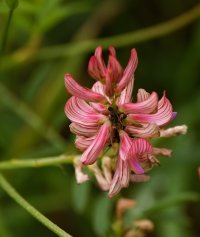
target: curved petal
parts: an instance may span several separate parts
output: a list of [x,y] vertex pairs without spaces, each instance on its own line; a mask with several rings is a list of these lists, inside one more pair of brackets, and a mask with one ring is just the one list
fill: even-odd
[[124,71],[123,75],[120,81],[117,86],[116,91],[116,92],[120,92],[128,85],[129,81],[133,78],[134,74],[135,71],[138,63],[138,59],[136,50],[134,49],[132,49],[131,52],[131,56],[130,56],[128,64]]
[[83,100],[80,99],[74,96],[72,96],[67,102],[65,106],[65,113],[68,118],[73,122],[75,122],[79,124],[93,126],[97,126],[107,118],[103,115],[98,113],[90,106]]
[[104,81],[105,81],[106,75],[106,70],[107,72],[106,66],[103,59],[102,53],[102,49],[100,46],[96,48],[94,56],[91,57],[89,61],[88,68],[88,72],[91,77],[97,80]]
[[85,165],[93,164],[96,160],[101,151],[103,150],[107,142],[110,138],[111,125],[108,121],[101,126],[97,135],[91,144],[85,151],[82,155],[81,158],[81,162]]
[[132,95],[134,83],[134,78],[132,78],[129,82],[127,86],[121,93],[119,97],[117,99],[116,103],[118,106],[125,103],[130,103],[132,100]]
[[127,121],[138,121],[143,122],[156,124],[159,126],[163,126],[170,122],[172,117],[172,106],[168,99],[166,98],[165,93],[161,99],[158,103],[158,110],[156,113],[152,114],[129,114],[127,117]]
[[130,150],[129,160],[127,161],[129,161],[129,165],[131,169],[136,173],[134,174],[143,174],[144,172],[144,170],[141,166],[138,158],[137,151],[136,147],[135,147],[132,142],[132,146]]
[[157,125],[155,124],[143,123],[145,124],[141,124],[141,127],[139,127],[131,125],[126,126],[125,131],[135,137],[146,138],[153,138],[159,136],[159,129]]
[[119,154],[120,159],[125,160],[127,160],[129,156],[129,153],[132,143],[131,139],[126,132],[122,130],[121,132],[120,130],[119,136],[120,134],[120,139]]
[[85,151],[92,143],[96,137],[96,136],[91,137],[87,138],[82,136],[77,136],[75,140],[75,146],[81,151]]
[[130,170],[127,161],[123,161],[118,155],[117,163],[114,176],[111,183],[108,195],[110,198],[117,194],[123,187],[127,187],[129,185],[130,175]]
[[132,143],[132,147],[130,156],[129,161],[130,166],[135,173],[138,174],[143,174],[144,172],[144,170],[140,164],[140,161],[144,161],[143,160],[144,155],[146,158],[146,155],[152,153],[152,146],[146,139],[140,138],[138,139],[134,139]]
[[79,136],[90,137],[95,135],[99,129],[99,126],[91,126],[75,123],[74,122],[69,125],[70,129],[71,132]]
[[106,78],[106,94],[110,96],[113,96],[115,87],[116,87],[116,83],[120,80],[121,76],[122,76],[123,70],[120,64],[116,58],[114,56],[110,55],[108,61],[107,71]]
[[104,96],[106,96],[105,89],[105,85],[102,84],[102,83],[98,81],[94,83],[91,90],[95,92]]
[[141,102],[144,101],[148,99],[150,95],[151,94],[147,92],[147,91],[143,89],[139,89],[137,95],[137,102]]
[[152,94],[145,100],[141,102],[133,103],[120,104],[119,107],[119,109],[123,112],[128,113],[145,114],[149,114],[155,112],[156,108],[157,110],[158,102],[158,96],[156,92],[152,92]]
[[141,138],[137,139],[135,139],[133,140],[133,144],[135,148],[136,152],[137,155],[148,154],[152,153],[152,149],[153,149],[151,144],[145,139]]
[[110,55],[111,55],[116,58],[116,51],[114,47],[113,46],[109,46],[109,51]]
[[106,101],[106,98],[102,95],[80,85],[74,80],[70,74],[66,74],[64,78],[65,84],[65,86],[69,93],[77,97],[85,100],[89,102],[99,102]]

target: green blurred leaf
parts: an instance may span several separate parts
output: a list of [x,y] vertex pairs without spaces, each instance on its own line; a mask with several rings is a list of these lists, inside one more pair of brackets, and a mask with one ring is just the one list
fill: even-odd
[[89,199],[90,192],[91,186],[90,187],[90,182],[88,182],[81,184],[77,184],[75,181],[72,186],[72,200],[74,208],[78,213],[82,213],[84,210],[86,206]]
[[106,234],[111,225],[111,216],[112,204],[112,200],[107,197],[107,194],[102,194],[96,201],[94,207],[94,211],[93,216],[94,214],[93,221],[93,226],[95,231],[98,236],[102,236]]

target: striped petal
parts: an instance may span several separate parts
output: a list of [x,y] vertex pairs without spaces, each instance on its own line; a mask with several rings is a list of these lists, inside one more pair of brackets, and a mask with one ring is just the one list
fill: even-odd
[[139,125],[142,125],[138,127],[136,126],[130,125],[126,126],[125,131],[135,137],[146,138],[154,138],[159,136],[159,129],[157,125],[155,124],[144,123]]
[[111,198],[119,192],[123,187],[127,187],[129,185],[130,175],[130,171],[129,166],[127,161],[123,161],[118,155],[117,163],[114,176],[112,181],[110,187],[108,195]]
[[141,102],[147,100],[149,98],[150,94],[151,93],[145,92],[147,91],[143,89],[139,89],[137,95],[137,102]]
[[80,85],[74,80],[70,74],[66,74],[64,78],[65,84],[65,86],[69,93],[77,97],[85,100],[89,102],[99,102],[106,101],[106,98],[102,95]]
[[95,135],[99,129],[99,126],[87,126],[89,125],[74,123],[74,122],[69,125],[70,129],[71,132],[79,136],[90,137]]
[[78,98],[74,96],[72,96],[67,102],[65,106],[65,113],[68,118],[73,122],[87,126],[87,125],[92,126],[98,126],[99,124],[100,123],[106,120],[106,117],[103,115],[98,113],[90,106],[83,100]]
[[85,151],[82,155],[81,158],[81,162],[85,165],[93,164],[96,160],[101,151],[103,150],[107,142],[110,138],[111,124],[108,122],[107,122],[103,124],[99,130],[98,134],[97,135],[91,144]]
[[122,104],[129,103],[132,101],[132,95],[134,83],[134,78],[132,78],[129,82],[126,88],[122,91],[120,95],[117,99],[116,103],[118,106]]
[[101,82],[97,81],[97,83],[96,81],[92,87],[92,91],[93,91],[104,96],[106,96],[105,89],[105,84],[104,86]]
[[119,109],[123,112],[128,113],[145,114],[149,114],[155,112],[156,109],[158,105],[158,96],[156,92],[153,92],[147,99],[141,102],[133,103],[120,104],[119,107]]
[[100,46],[96,48],[94,56],[91,57],[89,61],[88,68],[88,72],[91,77],[97,80],[99,80],[103,82],[105,82],[106,74],[106,70],[107,72],[106,66],[103,59],[102,53],[102,49]]
[[127,117],[127,121],[133,121],[134,123],[135,119],[137,121],[143,122],[156,124],[159,126],[163,126],[170,122],[172,117],[172,106],[168,99],[166,98],[165,93],[161,99],[158,103],[158,110],[156,113],[152,114],[129,114]]
[[89,137],[77,136],[75,140],[75,146],[81,151],[85,151],[92,143],[96,137],[97,136]]
[[127,66],[124,71],[123,75],[120,81],[117,86],[116,91],[116,92],[120,92],[128,85],[129,81],[133,78],[134,74],[135,71],[138,63],[138,59],[136,50],[134,49],[132,49],[130,58]]
[[117,82],[119,81],[122,75],[123,71],[123,70],[120,64],[116,58],[114,56],[110,55],[108,61],[107,71],[106,78],[106,94],[110,96],[113,96],[115,87]]
[[135,173],[138,174],[143,174],[144,172],[144,170],[140,164],[141,160],[145,156],[146,158],[146,155],[152,153],[152,146],[146,139],[140,138],[138,139],[134,139],[132,143],[132,147],[130,156],[129,161],[130,166]]
[[120,135],[120,139],[119,154],[120,159],[125,160],[127,160],[129,156],[129,153],[132,143],[131,139],[126,132],[122,130],[119,135]]

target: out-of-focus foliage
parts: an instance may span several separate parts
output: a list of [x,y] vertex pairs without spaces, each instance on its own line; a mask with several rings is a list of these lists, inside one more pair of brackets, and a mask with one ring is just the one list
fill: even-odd
[[[166,21],[188,10],[200,2],[196,0],[143,1],[117,0],[79,0],[75,1],[53,0],[19,0],[19,6],[15,9],[11,21],[7,44],[0,61],[0,162],[14,157],[21,158],[48,156],[63,153],[71,154],[76,152],[73,142],[74,137],[70,134],[68,126],[69,122],[65,116],[63,110],[64,104],[69,96],[66,92],[63,83],[63,75],[69,71],[83,85],[92,86],[92,81],[87,74],[87,61],[92,52],[63,56],[54,58],[51,49],[56,51],[55,46],[63,45],[63,50],[69,43],[83,40],[117,35]],[[127,223],[131,222],[147,208],[153,207],[163,200],[192,192],[199,192],[200,184],[197,173],[197,168],[200,163],[200,141],[199,137],[200,123],[200,21],[196,21],[184,28],[164,37],[117,49],[119,61],[125,66],[127,62],[131,48],[136,47],[139,58],[139,65],[136,72],[135,95],[138,88],[144,88],[148,91],[156,90],[161,94],[164,89],[178,114],[172,125],[187,124],[189,128],[188,135],[169,139],[157,140],[156,145],[172,148],[174,152],[171,158],[161,160],[161,167],[155,168],[151,173],[151,180],[143,184],[135,184],[123,191],[121,195],[138,200],[137,207],[129,211],[126,217]],[[76,184],[72,167],[65,166],[36,169],[23,169],[4,172],[9,179],[25,198],[54,222],[74,236],[79,237],[111,236],[111,226],[113,222],[115,199],[109,200],[93,181],[80,186]],[[200,232],[199,222],[200,203],[183,203],[146,213],[146,217],[154,221],[156,227],[153,236],[172,237],[198,237]],[[50,236],[54,235],[13,202],[4,192],[0,189],[0,237]],[[9,9],[6,4],[13,1],[0,1],[0,40],[2,40],[8,16]],[[44,57],[40,53],[47,49]]]

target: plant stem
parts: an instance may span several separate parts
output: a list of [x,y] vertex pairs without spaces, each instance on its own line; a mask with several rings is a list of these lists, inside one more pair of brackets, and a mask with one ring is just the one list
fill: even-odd
[[175,18],[166,22],[162,23],[149,27],[139,30],[119,35],[104,38],[87,40],[78,42],[73,42],[66,45],[62,45],[53,47],[47,47],[40,50],[37,57],[42,60],[59,58],[77,54],[89,52],[93,50],[97,46],[101,44],[103,48],[107,48],[110,44],[116,47],[122,47],[139,43],[152,39],[164,36],[178,30],[196,20],[200,17],[200,3],[190,10]]
[[2,39],[1,48],[0,53],[1,51],[2,56],[4,54],[5,50],[8,37],[8,33],[9,31],[10,25],[14,10],[15,9],[11,8],[9,9],[9,13],[5,28]]
[[13,199],[22,207],[28,212],[35,218],[58,236],[63,237],[72,237],[71,235],[67,233],[55,224],[42,214],[29,203],[18,193],[6,179],[1,173],[0,175],[0,185],[5,192]]
[[0,170],[16,169],[21,168],[37,168],[46,166],[50,166],[64,164],[72,164],[75,157],[74,155],[68,156],[63,154],[61,155],[52,157],[48,157],[44,158],[20,160],[16,159],[12,159],[8,161],[4,161],[0,162]]

